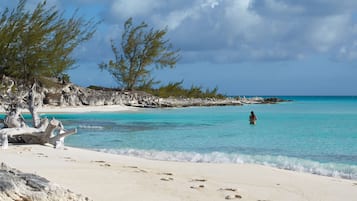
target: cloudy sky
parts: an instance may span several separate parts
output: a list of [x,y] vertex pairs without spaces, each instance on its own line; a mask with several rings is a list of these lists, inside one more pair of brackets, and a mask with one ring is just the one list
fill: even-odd
[[[357,0],[349,0],[340,1],[332,0],[178,0],[47,0],[49,5],[53,5],[71,15],[77,7],[81,15],[89,19],[93,17],[102,21],[94,38],[90,41],[78,48],[74,54],[78,61],[79,67],[69,72],[73,82],[83,86],[93,84],[113,87],[117,86],[109,74],[98,70],[98,63],[114,58],[110,49],[110,40],[120,41],[124,21],[130,17],[134,18],[134,23],[138,24],[144,21],[153,27],[161,29],[167,27],[168,31],[167,37],[175,47],[180,49],[182,58],[174,70],[156,71],[153,76],[164,82],[184,80],[186,86],[197,85],[206,88],[218,87],[220,92],[227,95],[357,95]],[[9,7],[16,5],[16,0],[0,0],[0,8]],[[29,10],[41,0],[28,0]]]

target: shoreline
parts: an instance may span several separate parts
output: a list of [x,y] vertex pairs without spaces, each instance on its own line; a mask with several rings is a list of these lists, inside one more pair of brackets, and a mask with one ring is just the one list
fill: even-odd
[[[290,158],[292,161],[285,160],[283,163],[272,159],[276,156],[268,156],[270,160],[265,160],[263,159],[258,161],[252,156],[246,155],[242,159],[237,152],[233,157],[231,153],[219,152],[214,152],[206,153],[178,151],[166,151],[148,150],[131,148],[127,149],[104,148],[100,149],[91,148],[87,147],[87,148],[82,147],[82,148],[105,153],[120,155],[145,159],[147,160],[162,161],[172,162],[193,163],[223,164],[230,164],[234,165],[247,164],[258,165],[284,170],[304,173],[340,179],[353,180],[351,181],[357,180],[356,176],[342,170],[355,167],[356,166],[346,164],[336,164],[328,163],[330,164],[324,167],[325,163],[304,159],[300,159],[300,162],[296,162],[296,158],[286,156],[286,159]],[[306,166],[304,163],[310,164]],[[278,158],[282,156],[277,156]],[[344,167],[340,166],[344,165]]]
[[[61,106],[57,106],[49,104],[37,107],[37,112],[42,113],[74,113],[97,112],[116,112],[133,111],[137,111],[141,109],[150,108],[173,108],[196,107],[211,107],[218,106],[216,107],[227,106],[240,106],[254,104],[274,104],[284,102],[289,102],[292,100],[283,100],[279,98],[263,98],[259,97],[245,98],[230,98],[228,97],[224,99],[194,98],[171,98],[161,99],[163,98],[155,99],[158,103],[138,103],[138,100],[125,104],[117,104],[117,103],[102,105],[103,103],[98,104],[100,105],[89,105],[67,106],[69,105]],[[21,113],[29,113],[28,109],[24,108],[20,109]],[[3,107],[0,108],[0,113],[6,113]]]
[[117,105],[105,105],[101,106],[62,106],[64,107],[56,106],[47,106],[39,108],[38,112],[41,113],[78,113],[97,112],[132,112],[137,111],[141,108],[131,107],[133,106]]
[[285,170],[253,164],[221,164],[157,161],[127,156],[106,153],[70,147],[62,149],[54,149],[48,146],[32,145],[10,145],[7,150],[0,150],[0,162],[4,162],[11,167],[27,173],[35,173],[71,190],[98,201],[104,200],[108,201],[115,200],[232,200],[266,200],[283,201],[288,200],[292,201],[317,200],[331,201],[346,200],[354,200],[357,196],[357,181],[322,176],[299,172]]
[[[41,114],[50,113],[80,113],[99,112],[134,112],[138,111],[143,108],[121,105],[102,105],[100,106],[49,106],[39,107],[37,112]],[[29,109],[23,109],[22,108],[21,113],[29,113]],[[1,107],[0,113],[5,113],[4,109],[2,108]]]

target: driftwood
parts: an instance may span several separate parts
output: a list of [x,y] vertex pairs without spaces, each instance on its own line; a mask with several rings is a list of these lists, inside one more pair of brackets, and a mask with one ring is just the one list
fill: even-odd
[[0,143],[2,146],[2,148],[7,148],[8,142],[13,143],[39,144],[43,145],[48,143],[54,145],[55,149],[56,148],[63,146],[63,142],[65,137],[76,133],[77,131],[76,129],[68,130],[64,130],[63,126],[61,122],[55,119],[48,121],[48,119],[43,119],[41,122],[42,126],[39,128],[26,127],[24,128],[5,128],[0,130]]
[[28,104],[29,110],[32,116],[33,127],[37,128],[40,126],[40,122],[41,120],[39,115],[37,111],[38,109],[39,106],[40,108],[41,97],[40,93],[38,93],[36,92],[37,84],[33,84],[33,85],[29,91],[28,98]]
[[[76,129],[69,130],[65,130],[61,122],[55,119],[50,120],[46,119],[41,119],[37,109],[43,105],[43,93],[41,92],[41,88],[39,84],[35,82],[30,88],[25,85],[17,84],[10,78],[4,76],[1,81],[0,90],[4,89],[3,93],[0,93],[0,99],[6,112],[5,119],[0,122],[4,124],[4,128],[0,130],[0,146],[3,148],[7,148],[9,143],[43,144],[51,144],[57,147],[63,146],[65,136],[77,133]],[[26,125],[25,121],[21,114],[21,109],[28,109],[32,117],[32,122],[33,128]]]
[[17,106],[15,105],[10,105],[8,111],[9,109],[9,111],[5,117],[5,118],[2,123],[3,123],[6,128],[23,128],[28,126],[25,124],[25,120],[21,114],[21,113]]

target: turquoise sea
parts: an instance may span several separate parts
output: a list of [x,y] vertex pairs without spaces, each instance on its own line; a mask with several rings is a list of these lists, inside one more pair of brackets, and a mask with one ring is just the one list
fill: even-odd
[[[62,120],[66,128],[78,128],[78,134],[66,138],[65,145],[113,153],[157,160],[215,163],[249,163],[260,164],[285,169],[348,179],[357,179],[357,97],[280,97],[294,101],[270,105],[256,105],[209,107],[200,107],[165,109],[144,109],[133,112],[107,113],[48,114],[42,116],[53,117]],[[249,125],[248,118],[251,109],[255,112],[258,118],[257,125]]]

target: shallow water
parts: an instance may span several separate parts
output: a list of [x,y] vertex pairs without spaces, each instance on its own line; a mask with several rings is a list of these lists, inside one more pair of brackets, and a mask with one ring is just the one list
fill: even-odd
[[[55,117],[63,121],[66,128],[78,128],[78,134],[66,138],[66,145],[146,158],[162,160],[223,163],[253,163],[329,176],[357,179],[357,97],[283,97],[295,101],[272,105],[256,105],[213,107],[201,107],[170,109],[147,109],[136,112],[110,113],[47,114],[42,116]],[[257,125],[249,125],[248,119],[250,110],[254,110],[258,118]]]

